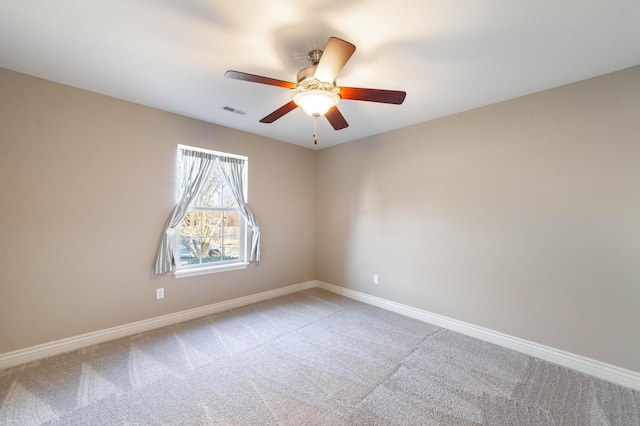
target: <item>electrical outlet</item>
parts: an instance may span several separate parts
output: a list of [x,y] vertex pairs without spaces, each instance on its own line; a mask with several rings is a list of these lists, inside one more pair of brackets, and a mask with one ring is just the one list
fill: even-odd
[[373,275],[373,282],[374,284],[378,284],[379,280],[378,282],[378,275]]
[[158,288],[156,291],[157,300],[158,299],[163,299],[164,297],[164,288]]

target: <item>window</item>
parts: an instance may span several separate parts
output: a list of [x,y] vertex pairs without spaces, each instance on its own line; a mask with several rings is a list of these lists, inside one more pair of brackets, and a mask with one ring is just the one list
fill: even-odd
[[[179,278],[246,267],[246,223],[222,170],[220,159],[231,155],[228,154],[189,147],[183,147],[209,153],[215,156],[214,163],[200,190],[174,233],[174,256],[176,267],[175,276]],[[179,156],[178,167],[178,176],[184,176],[182,156]],[[246,158],[242,157],[245,162],[245,175],[246,173]]]

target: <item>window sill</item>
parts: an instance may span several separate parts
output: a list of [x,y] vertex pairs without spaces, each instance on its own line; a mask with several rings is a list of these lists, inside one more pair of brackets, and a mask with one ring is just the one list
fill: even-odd
[[203,275],[216,273],[229,271],[242,269],[246,269],[250,264],[246,262],[240,262],[229,264],[194,268],[186,269],[182,269],[174,271],[174,275],[176,279],[184,278]]

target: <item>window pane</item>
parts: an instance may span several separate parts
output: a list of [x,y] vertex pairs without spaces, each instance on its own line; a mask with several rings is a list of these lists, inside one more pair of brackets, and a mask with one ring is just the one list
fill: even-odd
[[225,211],[224,214],[224,235],[240,235],[240,229],[241,217],[239,211]]
[[239,240],[235,240],[238,242],[237,244],[229,244],[229,241],[225,239],[225,243],[226,243],[223,247],[224,260],[234,260],[239,258],[239,244]]
[[[225,260],[240,259],[240,237],[239,233],[235,235],[230,233],[224,236],[224,243],[223,252]],[[235,228],[238,229],[238,233],[240,228]]]
[[213,238],[207,238],[204,242],[203,246],[203,250],[202,263],[206,263],[215,262],[222,260],[222,238],[218,237]]
[[216,207],[220,206],[222,194],[222,183],[220,174],[216,172],[217,164],[204,185],[194,203],[195,206],[200,206],[204,207],[208,206],[212,207]]
[[235,207],[236,205],[235,199],[232,194],[231,190],[228,187],[225,182],[222,201],[222,207]]
[[223,230],[223,222],[224,216],[222,211],[204,211],[203,214],[203,236],[222,236]]
[[195,264],[199,263],[200,243],[200,239],[193,239],[183,238],[181,240],[179,256],[179,263],[181,266]]
[[181,224],[180,231],[180,237],[193,237],[200,236],[202,231],[202,221],[201,212],[196,210],[192,210],[187,213]]

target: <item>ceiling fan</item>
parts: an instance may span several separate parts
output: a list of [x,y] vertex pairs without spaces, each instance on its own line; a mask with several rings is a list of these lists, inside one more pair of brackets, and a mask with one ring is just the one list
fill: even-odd
[[[336,85],[336,78],[356,49],[355,45],[338,38],[330,37],[324,50],[313,50],[307,55],[312,65],[301,70],[297,75],[297,83],[289,82],[232,70],[226,71],[225,76],[234,79],[276,86],[296,90],[292,100],[260,120],[261,123],[272,123],[299,106],[309,115],[316,119],[324,114],[335,131],[348,127],[347,122],[336,106],[341,99],[384,103],[397,105],[402,104],[406,96],[406,92],[400,91],[346,87],[340,87]],[[316,122],[314,119],[314,143],[317,143],[315,128]]]

